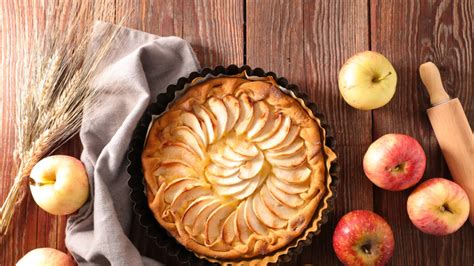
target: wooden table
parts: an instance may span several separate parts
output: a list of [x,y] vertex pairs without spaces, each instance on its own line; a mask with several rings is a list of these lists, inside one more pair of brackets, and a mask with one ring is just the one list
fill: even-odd
[[[232,64],[259,67],[285,77],[302,88],[326,115],[337,139],[341,168],[336,207],[320,234],[291,265],[337,265],[338,261],[332,249],[331,240],[333,230],[338,219],[348,211],[359,209],[372,210],[386,218],[395,233],[396,249],[390,264],[397,265],[474,265],[474,228],[466,223],[457,233],[444,237],[435,237],[421,233],[409,221],[406,210],[406,201],[411,189],[400,192],[387,192],[376,187],[363,175],[362,158],[369,144],[383,134],[395,132],[411,135],[421,143],[427,155],[427,167],[423,180],[434,177],[451,178],[424,110],[430,105],[416,69],[420,63],[431,60],[440,67],[445,86],[451,96],[459,97],[472,124],[474,118],[474,0],[434,1],[390,0],[324,1],[296,0],[292,1],[252,0],[209,1],[167,0],[117,1],[109,0],[106,14],[99,14],[102,20],[114,22],[129,10],[134,9],[127,26],[160,35],[177,35],[190,42],[204,68]],[[38,19],[42,21],[50,19],[42,15],[42,1],[31,2],[2,0],[0,9],[1,37],[1,66],[0,77],[1,89],[0,108],[2,118],[0,122],[0,199],[4,199],[11,184],[12,156],[14,134],[12,117],[14,106],[12,92],[19,82],[12,77],[21,67],[21,57],[28,44],[17,42],[17,37],[24,28],[20,24]],[[340,96],[337,85],[338,69],[351,55],[363,50],[373,50],[383,53],[393,64],[398,74],[397,92],[391,102],[385,107],[372,111],[359,111],[348,106]],[[48,246],[66,250],[64,242],[66,218],[49,215],[38,208],[29,196],[25,207],[17,212],[16,225],[9,236],[0,242],[0,265],[11,265],[31,249]],[[144,231],[138,230],[130,236],[143,254],[161,260],[164,254],[145,236]],[[61,150],[74,155],[80,154],[80,144],[76,142]],[[164,259],[169,266],[174,264],[174,259]]]

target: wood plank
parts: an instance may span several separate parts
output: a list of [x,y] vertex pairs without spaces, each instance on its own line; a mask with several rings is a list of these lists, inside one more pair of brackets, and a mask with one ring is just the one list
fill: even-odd
[[[243,4],[241,0],[223,1],[215,0],[197,1],[185,1],[181,0],[175,1],[154,0],[150,1],[124,1],[117,6],[116,13],[117,19],[133,9],[126,26],[158,35],[163,36],[175,35],[183,38],[191,44],[200,62],[202,67],[214,67],[218,65],[243,64],[243,24]],[[157,247],[147,236],[137,219],[134,219],[132,229],[132,241],[143,255],[156,259],[167,265],[174,265],[178,263],[176,259],[167,255],[165,251]]]
[[338,263],[331,245],[332,233],[336,222],[343,214],[354,209],[372,209],[372,186],[363,173],[361,165],[362,157],[371,140],[371,117],[370,112],[357,111],[345,104],[339,94],[337,83],[338,70],[345,60],[355,53],[369,48],[368,39],[368,14],[366,1],[335,1],[327,5],[322,1],[259,1],[247,0],[247,63],[252,66],[258,66],[286,77],[292,83],[296,84],[317,104],[327,117],[337,141],[342,171],[339,176],[341,181],[339,186],[335,212],[330,215],[329,222],[322,229],[322,233],[313,239],[313,244],[305,248],[302,255],[290,264],[316,263],[322,265],[332,265]]
[[[474,32],[473,24],[474,16],[473,1],[371,1],[371,42],[373,50],[381,52],[389,58],[397,71],[398,77],[397,91],[393,99],[387,106],[374,111],[374,138],[393,132],[403,133],[415,137],[424,148],[427,156],[427,167],[423,180],[434,177],[450,177],[425,111],[429,104],[428,98],[419,79],[418,66],[429,59],[440,67],[445,87],[451,96],[460,98],[469,120],[474,122],[474,109],[473,92],[474,78],[473,43],[472,36]],[[459,231],[449,236],[440,238],[423,234],[412,225],[406,212],[406,200],[411,190],[396,193],[375,189],[375,210],[387,219],[394,229],[396,248],[392,261],[394,265],[466,265],[474,263],[474,229],[467,224]]]

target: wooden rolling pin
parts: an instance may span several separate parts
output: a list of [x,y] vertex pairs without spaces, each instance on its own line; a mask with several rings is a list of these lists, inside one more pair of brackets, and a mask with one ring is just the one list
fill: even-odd
[[429,95],[432,107],[427,110],[428,116],[445,159],[449,168],[451,174],[455,182],[461,186],[466,192],[470,201],[470,214],[469,218],[472,226],[474,223],[474,137],[463,109],[458,98],[451,99],[443,87],[439,70],[432,62],[421,64],[419,68],[421,79],[426,87]]

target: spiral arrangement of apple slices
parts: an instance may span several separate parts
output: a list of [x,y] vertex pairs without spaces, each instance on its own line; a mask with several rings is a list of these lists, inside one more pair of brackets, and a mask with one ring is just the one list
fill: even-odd
[[314,207],[313,197],[317,192],[312,184],[312,173],[305,141],[300,135],[301,128],[287,115],[268,103],[264,99],[255,101],[246,93],[236,93],[219,98],[215,96],[209,97],[204,104],[193,103],[187,110],[180,110],[172,123],[163,128],[160,134],[166,136],[157,154],[161,159],[153,175],[160,180],[160,186],[156,196],[161,199],[160,206],[161,218],[164,223],[175,226],[179,236],[193,240],[195,244],[217,252],[235,251],[236,256],[251,257],[271,251],[271,246],[280,246],[291,240],[287,233],[300,232],[307,223],[308,218],[300,214]]

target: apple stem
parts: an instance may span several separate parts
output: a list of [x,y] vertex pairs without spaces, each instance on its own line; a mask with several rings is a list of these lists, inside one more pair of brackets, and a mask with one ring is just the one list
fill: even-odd
[[388,74],[382,77],[377,78],[373,79],[373,82],[378,82],[386,78],[392,74],[392,72],[389,72]]
[[56,182],[52,181],[36,182],[33,178],[29,177],[29,184],[33,186],[41,186],[50,184],[54,184]]
[[446,212],[453,213],[450,209],[448,205],[446,204],[448,203],[445,203],[441,206],[440,207],[441,212]]
[[370,243],[368,243],[361,246],[362,251],[366,254],[371,255],[371,248],[370,250],[371,246]]

